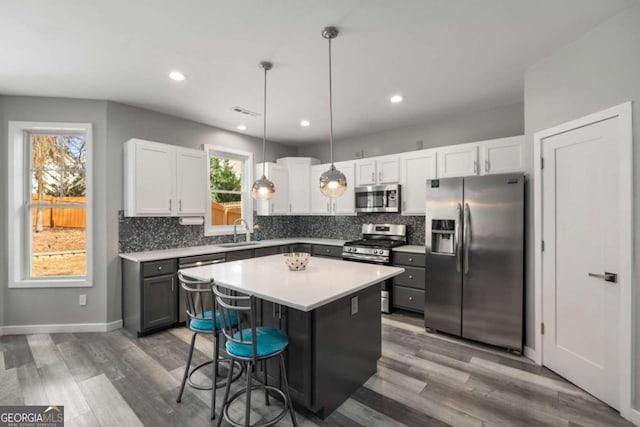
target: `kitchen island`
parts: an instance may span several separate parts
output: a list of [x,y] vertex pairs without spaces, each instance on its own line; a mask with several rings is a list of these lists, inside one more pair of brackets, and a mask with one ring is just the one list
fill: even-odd
[[[201,280],[214,280],[219,285],[242,293],[254,295],[258,298],[257,311],[258,320],[264,325],[279,327],[288,334],[289,340],[286,361],[290,392],[294,402],[324,418],[329,415],[374,374],[381,354],[380,282],[400,274],[405,270],[399,268],[316,257],[312,257],[307,268],[302,271],[288,271],[281,254],[181,270],[186,275]],[[269,383],[279,385],[278,367],[276,362],[267,366]]]

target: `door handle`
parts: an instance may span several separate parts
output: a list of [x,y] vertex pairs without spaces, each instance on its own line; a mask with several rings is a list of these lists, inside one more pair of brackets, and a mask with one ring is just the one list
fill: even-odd
[[463,228],[464,252],[464,274],[467,274],[469,270],[469,257],[470,235],[470,208],[467,202],[464,209],[464,217],[465,215]]
[[588,276],[601,279],[605,281],[613,283],[617,283],[617,274],[615,273],[606,272],[603,275],[594,273],[588,273]]
[[462,220],[462,208],[460,203],[458,203],[457,210],[457,219],[455,225],[455,234],[457,242],[456,247],[456,271],[461,273],[461,251],[462,245],[461,241],[460,224]]

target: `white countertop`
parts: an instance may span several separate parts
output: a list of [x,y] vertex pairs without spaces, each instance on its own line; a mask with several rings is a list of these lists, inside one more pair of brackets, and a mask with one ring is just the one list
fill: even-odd
[[282,254],[179,270],[186,275],[201,280],[209,280],[214,279],[217,284],[243,293],[255,295],[256,297],[304,311],[309,311],[402,273],[405,269],[365,263],[361,263],[318,257],[311,257],[307,269],[300,271],[289,271]]
[[140,262],[153,261],[191,256],[220,253],[243,250],[247,250],[265,247],[276,246],[300,243],[307,244],[315,244],[335,246],[343,246],[347,240],[333,239],[309,238],[291,238],[287,239],[278,239],[264,240],[248,246],[226,247],[222,247],[218,245],[210,245],[150,251],[118,254],[121,258],[136,262]]

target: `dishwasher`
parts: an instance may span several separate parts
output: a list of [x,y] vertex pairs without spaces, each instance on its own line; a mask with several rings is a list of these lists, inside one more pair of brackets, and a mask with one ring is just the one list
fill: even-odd
[[[225,254],[210,254],[208,255],[202,255],[186,257],[178,259],[178,270],[182,269],[210,265],[225,262]],[[178,315],[179,323],[185,323],[187,319],[184,291],[181,286],[178,296],[178,307],[179,311]],[[209,298],[208,301],[203,301],[203,304],[207,306],[211,306],[211,301]]]

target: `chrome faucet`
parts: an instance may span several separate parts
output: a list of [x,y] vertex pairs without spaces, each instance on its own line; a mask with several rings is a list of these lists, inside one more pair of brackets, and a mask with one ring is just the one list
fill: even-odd
[[237,224],[240,223],[244,223],[244,224],[246,231],[246,242],[250,242],[251,238],[249,227],[249,226],[246,220],[242,218],[237,218],[233,223],[234,244],[235,243],[237,243]]

